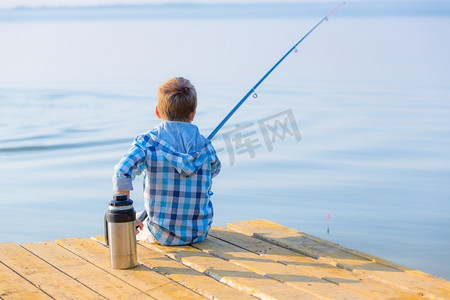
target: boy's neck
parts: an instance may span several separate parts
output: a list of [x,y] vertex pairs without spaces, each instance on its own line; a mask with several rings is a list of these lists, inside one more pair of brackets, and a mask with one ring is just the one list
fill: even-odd
[[193,122],[191,121],[182,121],[174,120],[162,119],[163,122],[178,122],[191,124]]

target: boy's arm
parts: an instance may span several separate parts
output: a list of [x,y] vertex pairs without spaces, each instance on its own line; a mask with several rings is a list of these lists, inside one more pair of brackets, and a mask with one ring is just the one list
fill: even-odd
[[126,193],[129,197],[129,191],[133,190],[132,180],[134,180],[135,176],[141,174],[144,169],[145,169],[146,153],[142,146],[135,141],[134,145],[130,148],[128,152],[126,153],[115,167],[115,172],[113,178],[113,190],[117,193]]

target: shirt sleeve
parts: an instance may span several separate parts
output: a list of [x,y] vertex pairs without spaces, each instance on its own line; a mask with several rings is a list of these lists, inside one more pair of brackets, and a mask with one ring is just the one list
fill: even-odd
[[218,175],[220,171],[221,167],[221,163],[218,157],[214,148],[211,143],[209,145],[210,151],[212,155],[211,168],[211,176],[214,177]]
[[216,161],[212,164],[211,168],[211,172],[213,178],[214,177],[218,175],[220,171],[221,167],[221,163],[217,156],[215,157],[217,158]]
[[128,191],[133,190],[132,182],[136,176],[141,174],[145,170],[146,156],[146,152],[144,148],[139,143],[137,138],[132,146],[115,167],[115,171],[113,177],[113,190],[116,191],[126,190]]

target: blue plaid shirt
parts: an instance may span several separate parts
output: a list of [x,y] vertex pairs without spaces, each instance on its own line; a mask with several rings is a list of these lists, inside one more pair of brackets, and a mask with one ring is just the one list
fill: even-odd
[[148,224],[149,229],[158,243],[165,245],[183,245],[203,241],[206,237],[211,226],[213,215],[213,207],[210,199],[211,193],[212,178],[219,173],[221,165],[214,148],[209,140],[202,136],[195,125],[183,122],[165,121],[148,133],[137,136],[132,146],[116,166],[113,178],[113,187],[114,191],[125,190],[133,190],[132,181],[136,175],[144,174],[144,188],[145,206],[149,217]]

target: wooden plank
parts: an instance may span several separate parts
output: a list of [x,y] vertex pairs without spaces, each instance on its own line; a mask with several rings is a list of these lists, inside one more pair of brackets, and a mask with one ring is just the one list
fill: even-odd
[[[142,245],[138,245],[138,253],[139,251],[138,261],[142,264],[184,286],[195,291],[196,292],[209,299],[239,299],[246,300],[255,298],[245,293],[232,288],[212,278],[194,270],[176,261],[169,258],[163,254],[144,247]],[[104,236],[97,236],[92,238],[104,244]]]
[[348,264],[361,265],[368,264],[372,262],[371,260],[361,257],[355,255],[337,248],[333,247],[328,243],[309,238],[303,232],[268,221],[260,220],[253,220],[245,222],[228,223],[228,228],[237,232],[249,235],[292,250],[310,257],[335,265],[339,263],[335,258],[340,258],[340,262],[344,261]]
[[390,265],[386,265],[355,254],[345,250],[347,248],[341,247],[335,247],[335,244],[316,238],[312,238],[297,230],[283,226],[273,222],[262,220],[253,220],[251,221],[239,222],[228,224],[229,228],[235,231],[267,241],[274,244],[317,259],[324,262],[361,274],[370,278],[414,293],[418,293],[430,298],[449,298],[450,294],[449,283],[435,277],[431,277],[427,280],[420,276],[397,269],[394,264]]
[[157,299],[204,299],[203,297],[161,275],[142,265],[137,266],[136,268],[125,270],[119,270],[110,268],[109,255],[109,249],[97,242],[90,239],[71,238],[57,240],[56,243],[88,261],[107,272],[124,281],[147,294]]
[[312,276],[314,276],[336,284],[343,288],[353,290],[363,294],[368,297],[384,298],[388,295],[394,298],[406,298],[411,299],[418,298],[422,298],[420,295],[404,291],[367,278],[360,274],[356,274],[350,271],[327,264],[322,263],[317,260],[289,250],[243,234],[221,227],[213,227],[210,231],[209,235],[228,242],[266,258],[283,264]]
[[196,271],[201,272],[234,288],[245,292],[256,297],[264,299],[317,299],[317,297],[294,288],[262,275],[253,272],[219,258],[213,256],[189,246],[168,247],[149,243],[141,243],[145,247],[163,253],[169,257],[180,262]]
[[324,241],[328,243],[333,246],[348,252],[367,259],[396,269],[404,272],[412,274],[416,276],[419,276],[427,280],[433,280],[434,284],[441,285],[446,288],[450,290],[450,282],[446,280],[424,272],[406,267],[398,264],[376,256],[353,249],[346,248],[338,244],[318,238],[308,234],[304,233],[304,235],[319,240]]
[[247,300],[255,298],[243,292],[230,287],[210,277],[185,266],[182,264],[167,257],[160,253],[151,250],[139,245],[139,262],[153,269],[157,272],[166,276],[182,285],[191,289],[209,299],[245,299]]
[[[353,249],[346,248],[340,245],[327,240],[322,239],[306,233],[278,224],[274,222],[262,220],[263,224],[269,228],[273,227],[278,228],[283,227],[285,231],[291,234],[297,234],[310,240],[316,241],[320,244],[325,244],[343,251],[371,261],[376,262],[395,269],[416,275],[421,276],[427,279],[432,279],[436,283],[442,284],[448,287],[450,286],[448,281],[446,280],[421,271],[412,269],[395,263],[379,257]],[[253,220],[252,223],[257,223],[261,220]],[[268,223],[271,226],[267,226]],[[276,234],[274,231],[272,234]],[[233,226],[233,224],[230,225]]]
[[0,299],[27,299],[31,300],[38,299],[50,299],[52,298],[25,279],[0,262]]
[[109,299],[137,298],[144,299],[153,299],[153,298],[125,282],[74,254],[66,249],[52,242],[44,242],[40,243],[28,243],[21,246],[73,278],[105,297]]
[[28,251],[16,244],[12,243],[0,244],[0,260],[4,264],[50,296],[57,299],[106,299],[100,295],[79,282],[60,271]]
[[336,284],[311,275],[300,269],[295,269],[266,258],[260,256],[229,243],[209,236],[204,242],[192,246],[205,252],[226,260],[232,263],[264,276],[272,278],[302,291],[310,294],[319,298],[338,299],[370,299],[371,297],[357,291],[344,289]]

